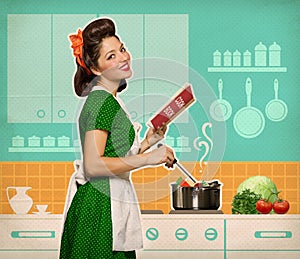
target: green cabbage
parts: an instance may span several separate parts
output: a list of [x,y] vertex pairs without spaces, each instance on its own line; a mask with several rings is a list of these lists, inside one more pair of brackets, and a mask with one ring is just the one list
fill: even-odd
[[247,179],[240,184],[237,190],[238,194],[244,190],[249,189],[255,193],[261,195],[263,199],[267,199],[273,203],[274,201],[278,199],[278,193],[277,188],[273,181],[267,177],[265,176],[254,176]]

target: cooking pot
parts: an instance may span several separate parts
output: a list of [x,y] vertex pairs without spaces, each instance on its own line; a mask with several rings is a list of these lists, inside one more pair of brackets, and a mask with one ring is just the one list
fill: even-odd
[[207,185],[198,187],[184,187],[179,185],[175,183],[170,183],[171,191],[171,203],[172,209],[177,210],[218,210],[221,206],[221,188],[222,184],[217,180],[207,183]]

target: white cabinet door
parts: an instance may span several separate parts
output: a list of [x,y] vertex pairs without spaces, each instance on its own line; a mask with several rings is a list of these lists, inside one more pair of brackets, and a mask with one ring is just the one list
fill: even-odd
[[73,75],[75,71],[75,63],[68,37],[69,33],[76,33],[79,27],[83,29],[87,23],[96,17],[96,14],[78,15],[50,15],[46,14],[38,15],[21,15],[17,14],[8,16],[8,122],[43,123],[66,123],[74,121],[74,111],[77,110],[78,100],[75,96],[73,90]]
[[76,111],[79,104],[79,100],[75,95],[73,89],[73,76],[75,72],[76,66],[75,60],[69,39],[69,34],[77,33],[78,28],[84,29],[85,26],[92,20],[96,18],[96,14],[86,14],[82,15],[76,14],[64,14],[62,15],[53,15],[53,49],[52,47],[53,55],[53,88],[52,95],[53,115],[52,113],[54,123],[70,123],[75,121]]
[[30,123],[43,122],[41,123],[50,122],[51,118],[51,102],[50,104],[51,91],[51,15],[11,14],[8,17],[8,27],[7,31],[8,35],[7,43],[8,49],[8,89],[7,93],[8,97],[8,122],[16,123],[21,122]]
[[270,251],[274,250],[299,251],[300,228],[299,219],[288,219],[284,216],[280,215],[276,219],[265,217],[259,217],[259,220],[247,219],[241,218],[237,220],[227,220],[227,250],[230,251]]
[[133,75],[128,81],[128,86],[125,93],[120,95],[128,110],[131,116],[134,121],[143,122],[143,104],[144,100],[143,91],[143,80],[144,76],[143,71],[143,67],[144,63],[142,59],[144,55],[144,26],[143,15],[139,14],[104,14],[100,17],[107,17],[112,18],[116,25],[116,32],[120,39],[124,44],[127,50],[131,55],[131,60]]
[[[146,60],[145,65],[145,95],[147,96],[145,99],[145,119],[146,121],[164,105],[188,80],[188,15],[180,14],[152,14],[150,15],[145,15],[145,29],[144,33],[145,37],[145,56]],[[177,122],[188,122],[187,114],[182,114],[177,120]]]
[[[70,46],[68,35],[76,32],[79,27],[83,29],[87,23],[96,18],[95,14],[77,15],[73,14],[55,15],[22,15],[8,15],[8,122],[45,123],[69,123],[74,122],[79,103],[73,92],[73,77],[75,70],[75,63]],[[128,50],[132,55],[133,76],[129,81],[129,86],[125,93],[122,97],[135,121],[145,122],[188,80],[188,74],[186,68],[188,64],[188,15],[173,15],[105,14],[100,17],[111,17],[116,23],[117,31]],[[178,122],[188,122],[184,114],[179,117]],[[147,58],[159,58],[158,62],[150,63]],[[148,78],[149,72],[154,74],[154,78]]]
[[33,216],[31,217],[27,217],[27,219],[17,219],[13,217],[0,220],[0,227],[1,231],[0,236],[0,251],[7,251],[30,250],[34,251],[39,250],[55,251],[59,249],[61,236],[62,226],[62,222],[63,222],[61,218],[51,219],[49,216],[49,219],[43,218],[40,219]]

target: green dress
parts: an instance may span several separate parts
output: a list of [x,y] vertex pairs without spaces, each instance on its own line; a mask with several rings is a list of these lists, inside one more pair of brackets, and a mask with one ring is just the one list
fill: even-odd
[[[73,199],[66,218],[61,242],[60,255],[60,259],[95,259],[126,258],[135,258],[135,251],[113,251],[112,217],[111,212],[110,188],[109,177],[98,177],[92,179],[85,184],[79,187]],[[133,143],[135,136],[135,132],[132,124],[126,114],[112,94],[102,90],[97,90],[90,93],[82,109],[79,119],[79,128],[82,148],[86,131],[100,129],[108,131],[108,138],[104,153],[104,156],[111,157],[124,157]]]

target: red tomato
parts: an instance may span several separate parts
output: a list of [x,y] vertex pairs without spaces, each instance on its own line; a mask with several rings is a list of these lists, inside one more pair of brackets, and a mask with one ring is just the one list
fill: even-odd
[[202,187],[202,183],[199,183],[199,182],[195,184],[194,187],[200,187],[198,188]]
[[275,213],[280,214],[284,214],[288,211],[290,206],[288,201],[284,200],[278,200],[274,202],[273,207]]
[[188,182],[187,182],[184,180],[182,180],[180,184],[181,187],[191,187]]
[[263,199],[259,199],[261,200],[257,201],[256,206],[257,211],[263,214],[267,214],[271,211],[273,206],[272,202],[267,201]]

